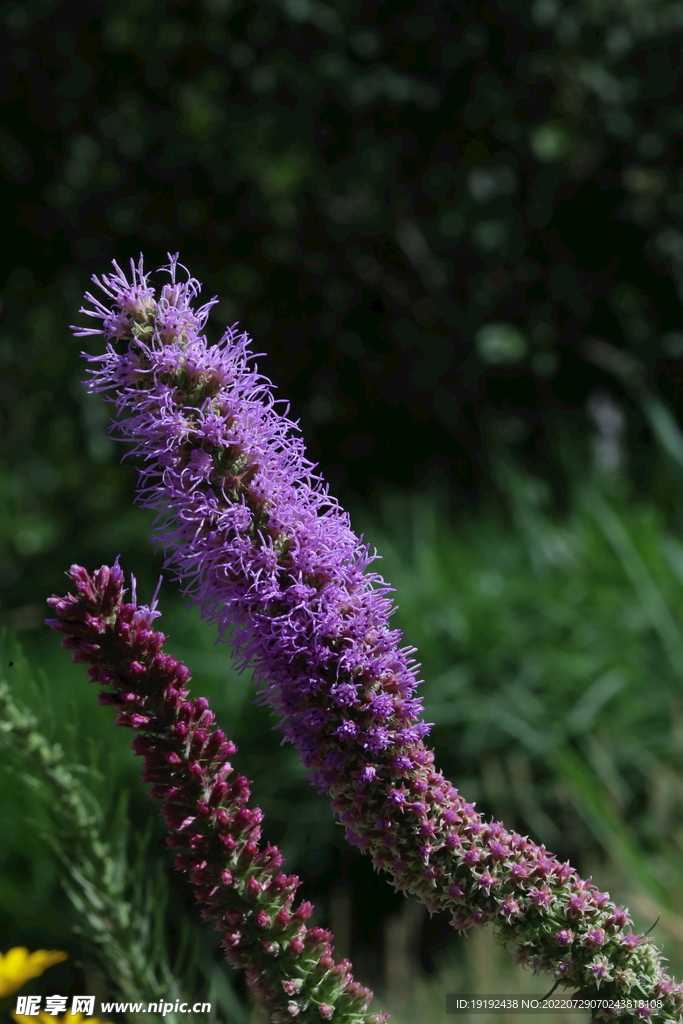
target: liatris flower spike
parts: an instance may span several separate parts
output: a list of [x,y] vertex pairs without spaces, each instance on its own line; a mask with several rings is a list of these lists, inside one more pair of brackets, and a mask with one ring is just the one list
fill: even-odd
[[[204,617],[217,622],[221,638],[235,642],[243,665],[252,663],[264,697],[281,716],[280,729],[298,748],[316,786],[329,794],[350,839],[393,876],[394,886],[420,896],[431,911],[450,911],[455,928],[464,929],[491,920],[501,941],[516,948],[517,960],[553,974],[562,985],[606,999],[658,999],[662,1007],[641,1012],[660,1022],[676,1020],[683,1003],[683,991],[662,971],[661,958],[651,939],[628,932],[629,915],[544,848],[483,818],[433,766],[433,753],[423,744],[430,727],[422,720],[412,648],[400,648],[401,633],[388,627],[392,604],[382,577],[367,570],[374,557],[351,529],[348,517],[312,470],[295,425],[276,406],[271,385],[251,366],[247,336],[229,328],[216,346],[202,334],[212,302],[197,308],[200,284],[190,277],[181,282],[176,256],[165,269],[171,280],[155,292],[140,260],[128,279],[119,267],[98,281],[108,304],[86,295],[92,307],[82,311],[102,322],[98,328],[75,329],[78,335],[105,334],[105,354],[85,357],[99,366],[90,372],[89,390],[110,393],[119,415],[118,433],[135,444],[131,453],[140,459],[139,504],[161,510],[154,535],[166,549],[166,567],[182,581]],[[609,1010],[599,1010],[595,1019],[610,1019]]]
[[151,628],[159,613],[154,605],[137,607],[134,583],[131,603],[123,603],[123,574],[117,563],[111,568],[104,566],[90,577],[82,567],[73,566],[70,573],[78,594],[48,599],[58,618],[45,621],[64,636],[63,645],[74,652],[72,660],[88,664],[90,678],[102,685],[99,701],[118,709],[117,724],[134,729],[133,749],[145,759],[144,780],[153,783],[149,796],[163,799],[162,814],[170,833],[167,844],[177,850],[176,867],[188,875],[205,920],[213,920],[224,933],[223,946],[229,963],[245,970],[247,981],[274,1024],[297,1020],[297,1024],[381,1024],[389,1018],[383,1013],[366,1013],[372,994],[352,980],[347,959],[335,964],[330,931],[304,925],[314,909],[307,901],[292,907],[299,878],[280,872],[283,858],[276,847],[260,842],[262,811],[247,806],[250,794],[248,779],[233,775],[229,760],[237,748],[213,723],[214,717],[205,698],[188,699],[189,669],[163,652],[164,636]]

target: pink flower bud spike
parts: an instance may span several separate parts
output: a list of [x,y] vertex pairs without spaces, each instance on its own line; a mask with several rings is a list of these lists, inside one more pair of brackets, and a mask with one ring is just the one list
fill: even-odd
[[367,1011],[373,994],[352,980],[349,961],[334,962],[331,933],[322,928],[305,926],[314,908],[307,901],[293,906],[299,879],[280,870],[283,859],[277,848],[261,840],[262,811],[249,807],[250,790],[247,779],[234,773],[229,760],[238,749],[215,724],[206,698],[189,698],[190,670],[163,652],[164,636],[151,627],[159,613],[154,605],[138,607],[135,601],[123,603],[123,575],[117,561],[113,567],[102,566],[91,578],[84,568],[73,566],[69,574],[78,594],[48,599],[56,617],[47,624],[64,635],[63,646],[73,651],[73,661],[89,664],[89,678],[101,685],[100,703],[115,707],[118,725],[134,729],[133,750],[144,758],[143,780],[151,783],[150,797],[163,800],[162,814],[169,832],[168,845],[177,851],[175,866],[189,876],[203,919],[213,921],[224,934],[223,946],[228,963],[245,970],[247,981],[274,1024],[318,1024],[329,1019],[337,1024],[381,1024],[388,1016]]

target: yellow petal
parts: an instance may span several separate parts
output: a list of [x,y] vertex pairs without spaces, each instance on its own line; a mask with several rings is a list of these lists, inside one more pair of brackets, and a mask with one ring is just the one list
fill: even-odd
[[17,1013],[13,1011],[11,1015],[18,1024],[62,1024],[63,1020],[76,1020],[67,1016],[60,1018],[49,1014],[45,1011],[41,1010],[37,1015],[31,1016]]
[[19,1024],[82,1024],[85,1020],[87,1024],[108,1024],[108,1022],[104,1022],[95,1017],[88,1017],[87,1020],[81,1012],[73,1013],[69,1011],[61,1018],[49,1014],[45,1011],[41,1010],[37,1016],[29,1016],[12,1012],[11,1017]]
[[37,1015],[31,1016],[17,1013],[12,1011],[11,1017],[19,1024],[55,1024],[56,1018],[41,1011]]
[[[73,1014],[70,1010],[62,1018],[56,1018],[48,1014],[44,1011],[41,1011],[38,1017],[40,1024],[84,1024],[106,1024],[95,1017],[86,1017],[80,1012]],[[36,1024],[36,1017],[30,1018],[31,1024]],[[26,1024],[26,1018],[22,1018],[22,1024]]]
[[[84,1021],[88,1024],[108,1024],[95,1017],[91,1017],[85,1018],[83,1014],[79,1012],[74,1014],[69,1010],[64,1016],[58,1024],[80,1024]],[[50,1018],[49,1024],[54,1024],[54,1018]]]
[[[14,947],[4,954],[0,953],[0,998],[10,994],[19,988],[28,980],[39,976],[49,967],[68,958],[68,954],[61,951],[37,950],[30,954],[26,947]],[[36,1018],[29,1018],[35,1023]]]

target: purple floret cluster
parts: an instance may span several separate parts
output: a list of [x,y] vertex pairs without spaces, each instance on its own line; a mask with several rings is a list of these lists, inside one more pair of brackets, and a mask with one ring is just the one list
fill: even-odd
[[[245,665],[252,664],[272,706],[283,715],[281,726],[286,737],[298,747],[319,788],[326,789],[347,770],[347,759],[358,760],[363,780],[371,780],[376,756],[426,735],[430,728],[418,719],[422,704],[414,695],[417,684],[408,649],[398,649],[400,632],[386,627],[393,603],[385,596],[390,590],[379,575],[366,570],[375,557],[351,530],[348,516],[314,474],[295,424],[276,408],[271,385],[249,365],[248,337],[231,330],[214,347],[200,334],[212,303],[193,311],[192,302],[200,288],[196,281],[176,283],[177,265],[171,262],[171,284],[163,285],[158,301],[139,265],[130,285],[120,270],[98,282],[114,302],[111,310],[90,296],[109,342],[106,355],[86,358],[103,363],[88,384],[92,391],[116,390],[117,411],[133,413],[119,424],[122,436],[135,442],[132,454],[142,458],[139,495],[142,506],[161,509],[163,525],[156,533],[168,554],[166,564],[201,606],[202,616],[217,623],[222,636],[230,635]],[[321,757],[321,744],[330,733],[340,740]],[[112,340],[128,342],[129,350],[117,353]],[[80,335],[102,331],[81,328]]]
[[151,608],[123,600],[123,574],[117,562],[112,568],[104,566],[90,577],[84,568],[74,565],[69,573],[78,593],[47,600],[57,617],[46,622],[65,637],[62,645],[73,651],[73,660],[89,665],[90,678],[101,685],[100,702],[117,709],[117,725],[134,729],[133,750],[144,758],[143,780],[152,784],[149,797],[163,800],[161,811],[169,833],[167,844],[177,851],[175,866],[189,877],[204,920],[214,921],[224,936],[222,944],[229,964],[245,970],[246,979],[273,1024],[324,1024],[383,1024],[387,1014],[366,1012],[373,993],[353,981],[348,960],[334,962],[330,931],[305,925],[314,908],[307,901],[293,906],[299,878],[279,871],[284,859],[276,846],[261,842],[262,811],[249,805],[250,789],[247,778],[234,774],[229,760],[238,749],[215,724],[206,698],[189,698],[190,669],[162,651],[166,637],[151,627],[158,614],[153,601]]
[[180,282],[176,258],[165,268],[171,279],[156,294],[141,266],[132,264],[130,281],[119,268],[96,282],[108,298],[106,305],[88,294],[92,307],[82,311],[102,321],[101,327],[77,330],[77,334],[105,334],[106,353],[86,358],[100,366],[91,371],[90,390],[111,393],[120,417],[117,430],[140,460],[140,504],[160,511],[155,535],[166,551],[166,565],[182,582],[205,618],[217,622],[220,636],[236,644],[242,665],[252,665],[263,696],[280,716],[279,728],[297,747],[318,789],[329,794],[350,841],[370,854],[376,867],[390,872],[396,887],[420,896],[431,911],[448,911],[459,930],[492,920],[502,941],[514,945],[518,961],[552,973],[561,984],[609,999],[660,998],[661,1009],[615,1014],[622,1019],[676,1020],[683,1003],[683,991],[664,974],[659,953],[649,938],[628,932],[629,915],[542,847],[494,822],[487,822],[434,767],[433,753],[423,743],[430,727],[422,720],[412,648],[400,647],[401,633],[388,627],[393,608],[384,579],[367,569],[375,557],[351,529],[348,518],[307,461],[296,425],[276,405],[271,386],[251,364],[247,336],[231,329],[213,346],[202,333],[211,303],[194,309],[200,286],[193,278]]

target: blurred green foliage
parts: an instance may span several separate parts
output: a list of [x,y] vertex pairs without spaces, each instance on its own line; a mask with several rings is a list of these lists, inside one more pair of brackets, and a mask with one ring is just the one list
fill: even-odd
[[[42,820],[31,821],[29,825],[56,860],[64,889],[74,912],[73,934],[96,964],[119,999],[157,1002],[162,991],[171,1002],[199,994],[198,963],[201,946],[192,935],[187,918],[179,921],[180,951],[171,963],[165,873],[161,864],[155,863],[156,874],[151,876],[148,847],[149,826],[139,843],[135,860],[128,859],[129,829],[126,789],[116,792],[116,806],[111,810],[111,778],[105,778],[92,763],[68,764],[63,745],[50,743],[42,732],[36,717],[17,704],[8,684],[0,682],[0,744],[8,761],[6,772],[33,796],[29,803],[42,811]],[[203,978],[204,998],[213,1005],[214,1020],[219,1009],[233,1015],[241,1009],[236,994],[226,1000],[222,989],[230,993],[230,986],[212,984],[218,973],[212,960],[204,958],[204,972],[210,964],[208,984]],[[21,650],[15,647],[12,661],[7,662],[16,689],[23,691],[35,685]],[[107,817],[111,817],[112,842],[106,838]],[[171,1013],[171,1024],[179,1018]]]
[[[683,783],[681,773],[683,734],[681,603],[683,595],[683,546],[654,502],[633,502],[625,475],[604,468],[604,451],[596,443],[594,465],[575,486],[567,515],[556,515],[547,483],[526,473],[501,449],[493,463],[503,501],[483,506],[476,518],[454,514],[447,492],[387,495],[377,517],[354,509],[354,524],[383,555],[382,573],[399,590],[396,623],[421,651],[424,699],[440,766],[480,809],[540,841],[631,902],[640,928],[662,915],[657,934],[674,963],[683,962]],[[208,695],[227,731],[240,744],[235,765],[254,779],[254,799],[266,813],[266,837],[281,844],[290,865],[304,877],[304,894],[317,902],[316,920],[344,930],[360,976],[382,987],[396,915],[402,902],[359,854],[346,846],[325,799],[312,793],[293,750],[280,746],[265,708],[254,706],[251,680],[230,671],[228,651],[213,645],[213,631],[163,587],[161,627],[169,637],[168,650],[193,667],[193,692]],[[99,707],[82,671],[46,632],[24,635],[46,677],[33,696],[33,709],[50,733],[69,736],[70,750],[90,749],[109,792],[130,791],[129,817],[134,832],[143,831],[151,815],[126,739],[112,728],[111,709]],[[3,816],[16,824],[2,836],[0,897],[3,931],[11,941],[63,943],[64,918],[56,888],[60,869],[18,823],[39,796],[16,783],[4,789]],[[154,825],[146,859],[169,876],[171,935],[177,934],[192,903],[181,881],[173,877],[160,825]],[[445,949],[458,948],[445,917],[422,923],[410,955],[427,967],[439,967]],[[23,684],[16,686],[24,701],[33,692]]]
[[616,504],[594,485],[578,492],[569,517],[557,522],[548,513],[549,495],[544,482],[510,472],[505,484],[511,506],[508,520],[491,508],[455,529],[422,499],[396,496],[386,502],[386,522],[392,529],[378,538],[384,570],[397,589],[401,606],[395,618],[419,649],[424,666],[424,697],[446,774],[462,781],[462,788],[512,825],[579,859],[604,838],[591,836],[591,825],[577,820],[576,798],[554,759],[567,751],[580,756],[645,848],[655,850],[665,831],[683,845],[681,822],[683,787],[680,770],[683,747],[683,635],[679,610],[683,599],[683,544],[666,529],[656,506]]

